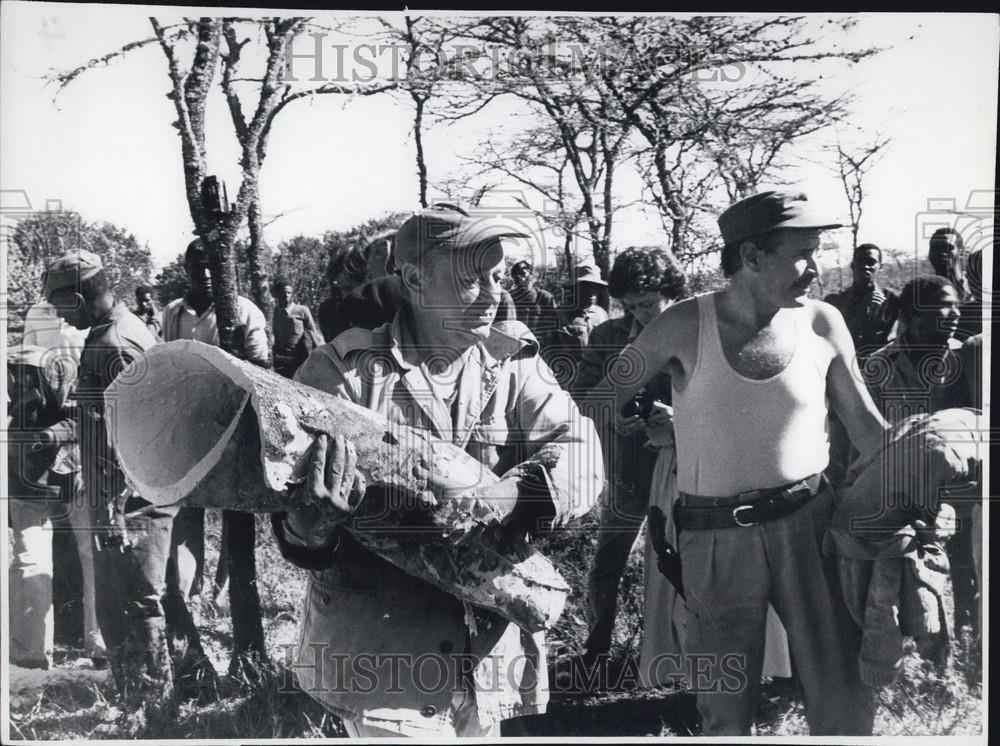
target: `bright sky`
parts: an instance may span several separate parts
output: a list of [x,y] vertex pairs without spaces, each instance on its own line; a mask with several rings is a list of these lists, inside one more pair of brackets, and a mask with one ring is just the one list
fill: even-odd
[[[92,221],[107,220],[127,228],[151,247],[157,266],[172,260],[192,237],[183,184],[180,153],[164,60],[156,44],[80,77],[53,102],[54,87],[46,87],[42,76],[51,69],[65,70],[151,34],[149,14],[171,23],[183,14],[174,8],[3,2],[0,29],[0,174],[4,211],[15,209],[26,196],[35,210],[55,199]],[[992,211],[997,113],[998,17],[981,14],[864,14],[848,42],[852,46],[881,45],[888,51],[854,66],[836,63],[820,69],[831,91],[851,90],[856,96],[853,137],[865,138],[877,130],[893,135],[891,148],[869,178],[860,240],[923,254],[930,229],[956,221],[952,214],[928,215],[928,207],[968,209]],[[262,202],[266,214],[288,213],[267,227],[267,239],[272,246],[297,233],[319,235],[390,211],[415,209],[417,192],[408,100],[384,95],[354,100],[328,96],[291,105],[276,122],[262,175]],[[478,137],[502,132],[510,116],[502,106],[458,127],[430,130],[426,144],[431,181],[452,173]],[[238,184],[237,151],[227,110],[217,96],[208,113],[209,168],[226,178],[233,192]],[[838,181],[824,167],[806,162],[786,175],[831,212],[846,216],[846,203]],[[616,219],[616,245],[663,240],[658,219],[633,210]],[[801,147],[795,156],[815,160],[816,147]],[[316,15],[319,22],[333,22],[333,13]]]

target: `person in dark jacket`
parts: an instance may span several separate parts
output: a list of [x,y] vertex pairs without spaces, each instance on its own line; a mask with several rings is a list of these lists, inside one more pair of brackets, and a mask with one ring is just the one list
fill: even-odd
[[943,227],[936,230],[930,238],[928,248],[928,260],[936,275],[947,279],[954,287],[959,294],[961,301],[965,301],[969,295],[969,288],[967,282],[965,262],[965,250],[963,238],[955,228]]
[[271,282],[271,293],[276,302],[272,322],[274,337],[272,355],[274,370],[285,377],[291,377],[313,349],[322,345],[324,341],[307,306],[293,302],[293,288],[285,277],[278,276]]
[[151,505],[127,485],[107,435],[104,389],[130,364],[142,359],[143,353],[157,342],[145,324],[113,296],[100,257],[86,251],[73,251],[51,262],[44,276],[44,295],[59,317],[77,329],[90,329],[83,349],[74,399],[77,403],[76,431],[79,439],[85,495],[88,503],[98,508],[95,530],[98,550],[95,555],[96,603],[99,623],[108,651],[114,681],[124,703],[150,703],[170,698],[172,679],[162,604],[172,521],[179,508]]
[[851,264],[852,285],[844,290],[827,295],[823,300],[838,309],[844,317],[861,359],[888,343],[899,316],[899,298],[897,293],[880,285],[876,277],[883,260],[882,251],[876,244],[866,243],[855,247]]
[[969,297],[960,307],[961,316],[955,337],[961,341],[965,341],[971,337],[982,333],[983,285],[982,250],[977,250],[969,255],[967,262],[967,273],[966,278],[969,289]]
[[958,351],[962,345],[955,338],[960,318],[960,298],[957,290],[949,280],[940,276],[925,276],[909,281],[900,294],[900,316],[901,334],[893,341],[871,355],[861,369],[873,398],[890,424],[921,410],[928,412],[967,404],[963,399],[965,389],[959,371]]
[[[843,316],[855,344],[859,365],[869,355],[889,342],[893,337],[899,316],[899,295],[892,290],[881,286],[877,281],[876,276],[882,264],[882,250],[874,244],[866,243],[855,247],[851,264],[852,276],[852,285],[844,290],[827,295],[823,300],[839,310]],[[841,483],[856,453],[851,448],[846,427],[832,412],[829,425],[831,455],[827,475],[835,484]]]
[[516,309],[517,319],[525,323],[535,336],[541,340],[544,334],[557,326],[557,315],[558,301],[549,291],[535,287],[535,272],[530,260],[521,260],[512,265],[510,272],[513,283],[510,295]]

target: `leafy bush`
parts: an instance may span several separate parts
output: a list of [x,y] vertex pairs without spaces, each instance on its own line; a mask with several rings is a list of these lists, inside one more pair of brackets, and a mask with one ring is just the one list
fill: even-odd
[[8,332],[11,336],[11,342],[17,342],[23,329],[23,317],[28,308],[42,299],[42,274],[47,265],[54,259],[69,251],[80,250],[90,251],[101,257],[112,291],[116,297],[130,305],[134,302],[134,291],[139,285],[148,283],[152,270],[152,259],[148,246],[140,245],[134,235],[122,228],[106,222],[92,223],[83,220],[78,213],[71,211],[44,211],[35,213],[18,222],[11,237],[7,261],[8,279]]

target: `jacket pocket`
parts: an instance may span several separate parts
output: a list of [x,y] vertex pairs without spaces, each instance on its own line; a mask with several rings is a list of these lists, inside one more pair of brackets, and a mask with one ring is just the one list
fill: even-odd
[[509,431],[506,423],[503,419],[491,418],[484,418],[472,427],[466,448],[467,452],[490,470],[495,470],[500,460],[502,450],[506,447],[509,437]]

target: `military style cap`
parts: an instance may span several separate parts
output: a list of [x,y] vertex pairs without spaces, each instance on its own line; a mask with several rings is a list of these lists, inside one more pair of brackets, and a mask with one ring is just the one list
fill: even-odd
[[51,262],[48,266],[43,277],[43,294],[46,299],[50,298],[51,294],[57,290],[68,287],[76,287],[81,282],[95,275],[103,269],[103,262],[99,256],[86,250],[79,250],[67,253]]
[[397,231],[393,248],[393,261],[397,268],[408,263],[418,263],[422,253],[434,249],[460,251],[479,246],[489,241],[505,237],[529,237],[528,233],[496,219],[475,216],[452,204],[435,204],[410,217]]
[[776,229],[815,229],[822,230],[842,227],[842,224],[816,212],[809,206],[807,196],[801,192],[765,191],[746,198],[732,205],[719,216],[718,223],[723,240],[726,245],[735,244]]

